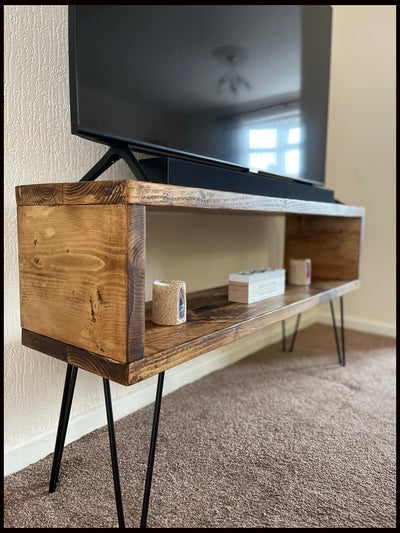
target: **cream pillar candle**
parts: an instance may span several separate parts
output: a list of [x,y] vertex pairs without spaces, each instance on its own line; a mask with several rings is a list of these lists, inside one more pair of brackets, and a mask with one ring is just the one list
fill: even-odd
[[311,259],[307,258],[303,259],[297,259],[291,258],[289,261],[289,273],[288,280],[289,284],[298,285],[309,285],[311,282]]
[[184,281],[176,280],[157,280],[153,282],[152,316],[152,320],[155,324],[162,325],[176,325],[184,323],[186,320],[186,285]]

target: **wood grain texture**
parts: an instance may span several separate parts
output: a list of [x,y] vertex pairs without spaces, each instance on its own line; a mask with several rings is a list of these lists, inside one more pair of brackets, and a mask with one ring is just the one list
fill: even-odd
[[107,206],[87,205],[79,206],[28,206],[18,207],[21,324],[23,328],[69,344],[121,361],[126,361],[126,341],[127,335],[126,318],[128,281],[126,251],[127,227],[126,206],[111,205]]
[[297,214],[319,214],[329,216],[363,216],[364,208],[331,203],[325,203],[261,196],[194,188],[135,181],[130,181],[128,185],[128,203],[174,208],[193,208],[207,210],[223,210],[282,215],[290,213]]
[[66,205],[111,204],[126,204],[127,200],[127,180],[122,180],[118,181],[107,181],[81,182],[49,184],[25,185],[16,187],[16,203],[21,206],[36,205]]
[[129,385],[129,364],[127,363],[119,362],[73,346],[67,346],[67,362],[77,367],[105,378],[125,386]]
[[127,208],[127,231],[128,291],[127,314],[127,339],[128,361],[134,361],[143,357],[144,353],[145,331],[145,318],[144,314],[145,300],[145,271],[146,249],[146,215],[144,206],[130,205]]
[[285,247],[285,268],[289,269],[289,258],[312,258],[312,277],[327,279],[350,280],[359,278],[362,218],[304,216],[292,216],[286,218]]
[[63,205],[63,184],[57,183],[55,184],[25,185],[15,187],[16,197],[16,202],[18,206],[27,205]]

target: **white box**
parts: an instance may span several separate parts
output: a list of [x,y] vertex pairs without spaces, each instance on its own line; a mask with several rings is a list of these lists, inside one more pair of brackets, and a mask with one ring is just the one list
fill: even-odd
[[285,292],[285,269],[260,269],[234,273],[229,275],[229,285],[228,300],[241,303],[251,303],[282,294]]

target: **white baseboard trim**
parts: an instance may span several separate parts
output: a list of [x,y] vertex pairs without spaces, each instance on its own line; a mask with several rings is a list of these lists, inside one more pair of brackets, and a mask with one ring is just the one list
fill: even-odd
[[[198,357],[166,371],[163,393],[164,396],[215,371],[230,365],[268,345],[272,344],[281,340],[281,323],[277,323],[256,333],[241,339],[231,344]],[[39,433],[34,436],[21,442],[4,448],[4,476],[14,473],[45,457],[54,451],[57,427],[51,430]],[[113,398],[113,414],[116,421],[154,402],[157,376],[156,376],[132,386],[129,393],[121,397]],[[70,417],[65,445],[106,424],[105,408],[103,404],[81,415]],[[299,329],[307,327],[316,321],[317,313],[313,310],[302,314]],[[286,333],[289,337],[293,331],[296,316],[286,320]],[[115,384],[111,383],[111,393],[113,394]]]
[[[362,332],[370,333],[387,337],[396,338],[396,325],[394,325],[363,319],[347,316],[346,317],[346,311],[344,316],[345,328],[351,329]],[[332,324],[332,318],[330,313],[318,313],[315,321],[325,324]],[[339,313],[335,312],[337,324],[340,325],[340,318]]]

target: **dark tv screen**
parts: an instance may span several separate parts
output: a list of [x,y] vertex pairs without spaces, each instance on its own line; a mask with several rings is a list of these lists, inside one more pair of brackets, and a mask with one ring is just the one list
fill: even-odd
[[124,142],[136,151],[151,154],[162,154],[240,169],[250,169],[264,174],[323,185],[325,181],[325,161],[330,63],[331,6],[323,5],[80,5],[69,7],[69,42],[72,133],[103,143]]

